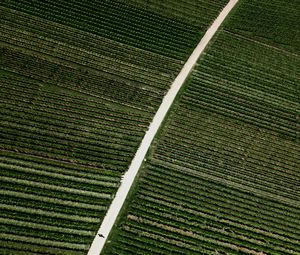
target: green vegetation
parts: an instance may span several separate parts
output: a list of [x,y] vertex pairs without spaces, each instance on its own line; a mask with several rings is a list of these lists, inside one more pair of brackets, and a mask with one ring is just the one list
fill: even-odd
[[[0,56],[0,122],[1,130],[0,139],[1,195],[0,244],[1,254],[69,254],[86,254],[119,185],[121,177],[127,169],[162,99],[187,58],[207,28],[225,4],[226,0],[194,6],[193,1],[178,1],[178,6],[170,1],[164,3],[141,1],[25,1],[3,0],[0,5]],[[186,12],[194,14],[186,18]]]
[[[185,60],[189,55],[197,44],[208,26],[217,15],[221,8],[225,5],[227,1],[223,0],[213,3],[206,2],[199,4],[196,8],[201,11],[196,11],[198,22],[192,22],[196,19],[193,15],[185,22],[180,18],[185,15],[181,13],[183,8],[187,10],[194,7],[192,0],[182,1],[184,3],[174,8],[172,2],[169,2],[163,6],[158,2],[150,3],[144,0],[142,5],[138,4],[134,4],[134,1],[122,0],[111,1],[107,0],[99,1],[94,0],[90,1],[84,0],[80,1],[70,0],[62,0],[55,2],[49,0],[41,1],[19,1],[4,0],[2,5],[21,11],[62,24],[101,36],[105,35],[106,39],[107,38],[166,56]],[[154,5],[158,11],[148,11],[148,5]],[[164,11],[172,9],[174,18]]]
[[294,1],[287,2],[282,0],[261,2],[262,1],[241,1],[229,19],[199,61],[170,114],[154,144],[142,169],[135,191],[128,200],[121,217],[102,254],[224,254],[300,254],[300,193],[299,124],[300,99],[299,78],[300,60],[298,53],[299,27],[293,26],[295,11],[300,6]]
[[299,28],[296,24],[299,19],[300,6],[297,0],[284,1],[282,0],[274,0],[260,1],[260,2],[256,1],[250,1],[243,3],[240,7],[236,9],[236,14],[231,18],[225,28],[237,34],[248,36],[263,43],[285,49],[292,53],[300,54],[300,33]]

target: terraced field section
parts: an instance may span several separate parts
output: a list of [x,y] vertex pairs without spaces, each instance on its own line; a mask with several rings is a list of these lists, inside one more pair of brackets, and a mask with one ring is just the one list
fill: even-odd
[[[142,5],[134,1],[4,1],[0,5],[0,49],[1,53],[0,88],[0,125],[1,129],[0,140],[1,192],[0,215],[0,254],[28,255],[39,254],[86,254],[92,241],[120,183],[121,177],[127,169],[163,97],[184,63],[210,24],[221,10],[226,1],[205,1],[193,11],[200,14],[197,25],[187,18],[181,19],[185,14],[182,10],[191,8],[193,1],[179,1],[174,6],[170,1],[166,6],[155,5],[148,9],[147,0]],[[174,16],[168,15],[171,9]]]
[[[273,255],[300,254],[300,174],[299,117],[300,107],[299,80],[300,61],[298,44],[294,41],[299,38],[299,27],[288,30],[300,6],[294,1],[288,2],[282,1],[241,1],[198,63],[178,98],[155,141],[141,172],[133,192],[128,200],[118,223],[104,248],[103,254],[170,254],[174,255],[213,254],[264,254]],[[287,33],[292,33],[285,36],[281,33],[281,28]],[[264,31],[263,39],[260,31]],[[265,21],[268,28],[264,28]]]

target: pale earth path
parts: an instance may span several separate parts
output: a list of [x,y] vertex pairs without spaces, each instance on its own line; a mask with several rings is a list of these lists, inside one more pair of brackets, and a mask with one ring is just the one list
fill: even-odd
[[205,34],[183,67],[171,86],[168,92],[165,96],[148,129],[129,167],[128,171],[124,174],[123,179],[119,188],[95,237],[88,253],[88,255],[99,255],[103,248],[109,234],[124,203],[140,167],[153,140],[160,126],[180,89],[188,76],[190,74],[198,59],[210,41],[217,31],[224,20],[239,0],[230,0]]

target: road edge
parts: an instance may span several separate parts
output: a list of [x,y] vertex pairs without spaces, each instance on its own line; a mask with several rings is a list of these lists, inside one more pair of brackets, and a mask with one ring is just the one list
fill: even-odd
[[211,40],[235,5],[237,4],[238,0],[230,0],[206,32],[186,62],[165,96],[148,129],[127,171],[122,178],[121,184],[106,214],[89,250],[88,255],[100,255],[111,230],[113,227],[118,216],[125,201],[137,174],[144,160],[148,150],[157,132],[174,101],[179,91],[194,67],[197,61]]

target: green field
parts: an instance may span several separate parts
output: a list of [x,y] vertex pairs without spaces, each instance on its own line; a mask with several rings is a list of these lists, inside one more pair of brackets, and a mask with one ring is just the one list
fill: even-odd
[[3,0],[0,5],[0,69],[0,128],[1,203],[0,254],[26,255],[41,254],[86,254],[92,241],[120,183],[120,179],[128,167],[148,127],[164,96],[186,60],[209,26],[227,1],[206,1],[196,4],[191,0],[173,2],[141,1],[13,1]]
[[[226,0],[212,1],[204,1],[195,5],[195,1],[191,0],[182,0],[174,2],[169,0],[164,4],[154,1],[119,0],[113,1],[106,0],[100,1],[93,0],[89,1],[61,0],[55,3],[49,0],[42,1],[10,0],[4,0],[2,4],[5,7],[20,11],[61,24],[97,35],[119,42],[162,55],[172,57],[178,59],[186,59],[197,44],[209,25],[227,2]],[[190,9],[193,9],[194,15],[186,16],[191,12]]]
[[105,248],[103,254],[205,254],[283,254],[300,254],[300,154],[299,139],[300,85],[299,28],[294,23],[299,12],[300,5],[294,1],[253,1],[240,1],[240,2],[199,61],[166,120],[149,153],[133,191]]

